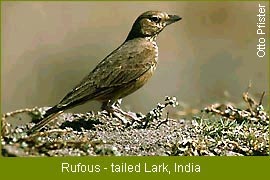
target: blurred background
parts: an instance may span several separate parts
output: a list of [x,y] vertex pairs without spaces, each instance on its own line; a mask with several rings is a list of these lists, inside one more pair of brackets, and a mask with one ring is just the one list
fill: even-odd
[[[224,102],[229,101],[237,103],[242,101],[242,94],[247,88],[250,80],[253,84],[250,92],[259,100],[262,91],[267,91],[263,103],[267,103],[269,95],[269,57],[260,58],[256,56],[258,40],[256,24],[258,20],[258,4],[269,6],[267,2],[2,2],[2,26],[1,41],[2,45],[1,70],[1,78],[2,96],[1,101],[2,113],[24,108],[31,108],[37,106],[52,106],[62,99],[68,91],[72,88],[104,58],[124,41],[135,19],[143,12],[149,10],[160,10],[172,14],[180,15],[183,19],[165,29],[158,38],[159,54],[159,64],[153,77],[144,87],[124,99],[122,106],[133,111],[140,111],[145,113],[152,109],[159,102],[163,102],[165,96],[176,96],[180,102],[188,106],[202,108],[206,105],[217,102]],[[91,102],[70,110],[74,112],[82,112],[99,109],[100,104],[96,102]]]

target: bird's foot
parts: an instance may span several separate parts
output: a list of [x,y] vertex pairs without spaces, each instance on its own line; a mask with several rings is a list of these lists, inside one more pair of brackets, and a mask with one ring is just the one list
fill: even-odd
[[[141,120],[137,117],[136,113],[132,112],[126,112],[119,108],[114,108],[112,114],[121,120],[123,124],[127,125],[125,126],[129,126],[131,125],[135,122],[137,121],[138,122]],[[132,121],[129,121],[130,120]]]
[[[126,125],[126,126],[130,126],[131,125],[135,122],[137,121],[138,123],[140,120],[141,119],[137,117],[136,113],[132,112],[127,112],[123,111],[120,107],[121,103],[121,99],[117,100],[116,102],[109,106],[105,106],[105,110],[113,115],[122,121],[122,123]],[[130,120],[132,121],[129,121]]]

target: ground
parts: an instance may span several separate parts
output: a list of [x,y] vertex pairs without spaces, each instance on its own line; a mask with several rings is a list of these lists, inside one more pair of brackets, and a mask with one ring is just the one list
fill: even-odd
[[[214,104],[202,109],[199,113],[187,118],[170,118],[169,112],[165,115],[164,110],[169,106],[175,107],[178,104],[175,97],[166,97],[164,103],[160,103],[151,111],[145,115],[136,113],[136,115],[140,120],[133,121],[129,120],[129,123],[125,123],[105,111],[94,113],[77,114],[65,113],[60,116],[49,124],[39,132],[33,134],[27,135],[26,131],[34,125],[46,108],[42,108],[26,109],[4,114],[2,118],[2,130],[1,134],[2,152],[2,156],[103,156],[107,155],[114,156],[208,156],[252,156],[256,155],[263,156],[269,155],[269,116],[265,110],[261,103],[262,99],[258,103],[252,99],[247,92],[243,94],[244,102],[248,105],[246,109],[238,108],[231,104]],[[19,125],[13,122],[26,118],[30,118],[33,122],[23,124]]]

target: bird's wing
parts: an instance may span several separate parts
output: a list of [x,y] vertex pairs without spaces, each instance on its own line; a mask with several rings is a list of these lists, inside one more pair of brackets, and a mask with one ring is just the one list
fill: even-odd
[[87,76],[74,88],[68,93],[58,105],[58,107],[63,107],[68,106],[71,104],[78,104],[79,101],[84,102],[88,100],[93,99],[102,95],[111,93],[116,88],[120,87],[133,81],[140,77],[150,69],[155,63],[156,54],[152,43],[142,41],[141,46],[138,47],[133,44],[138,42],[133,42],[125,43],[115,50],[96,66],[96,68]]
[[134,46],[134,41],[125,45],[120,46],[120,48],[115,51],[96,67],[90,75],[95,78],[95,83],[97,87],[104,88],[120,86],[124,84],[128,83],[136,79],[146,72],[156,63],[155,60],[156,55],[151,42],[145,42],[138,47]]

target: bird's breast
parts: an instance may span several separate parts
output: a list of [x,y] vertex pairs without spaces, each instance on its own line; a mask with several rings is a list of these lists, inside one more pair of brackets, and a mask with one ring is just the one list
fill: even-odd
[[154,53],[155,53],[154,57],[155,67],[158,61],[158,47],[155,41],[152,42],[154,49]]

